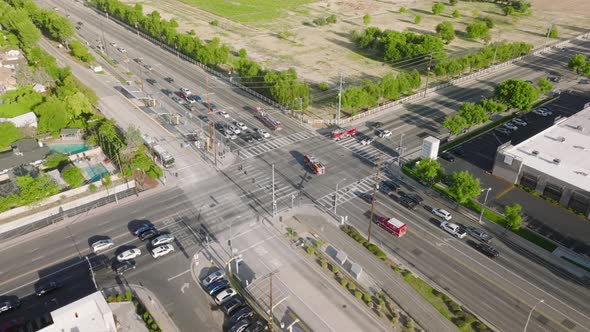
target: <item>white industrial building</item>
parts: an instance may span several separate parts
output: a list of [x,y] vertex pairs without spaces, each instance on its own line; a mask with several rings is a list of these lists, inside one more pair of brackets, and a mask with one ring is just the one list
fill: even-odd
[[101,292],[96,292],[81,299],[51,312],[51,316],[54,323],[40,330],[43,332],[60,332],[69,331],[92,332],[115,332],[117,331],[113,314],[110,308]]
[[516,184],[520,184],[545,196],[559,201],[561,205],[571,208],[586,215],[590,215],[590,106],[569,117],[556,120],[554,125],[517,145],[505,144],[498,148],[494,163],[493,174]]

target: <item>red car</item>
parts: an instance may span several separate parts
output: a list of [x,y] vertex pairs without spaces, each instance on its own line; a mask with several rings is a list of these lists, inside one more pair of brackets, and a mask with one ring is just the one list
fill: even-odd
[[176,91],[175,94],[181,98],[186,99],[188,97],[187,94],[181,91]]

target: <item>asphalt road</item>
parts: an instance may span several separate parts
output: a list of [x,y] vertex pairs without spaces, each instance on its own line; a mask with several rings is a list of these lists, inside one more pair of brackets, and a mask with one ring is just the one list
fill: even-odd
[[[286,137],[306,132],[310,136],[301,136],[294,140],[259,143],[253,146],[240,145],[231,149],[246,151],[242,170],[237,164],[223,173],[228,182],[217,179],[202,182],[181,177],[181,191],[159,195],[141,208],[111,210],[119,218],[102,218],[102,228],[74,232],[75,241],[81,245],[94,233],[107,234],[112,226],[113,235],[130,240],[125,223],[132,219],[163,220],[165,211],[180,212],[190,206],[197,224],[204,223],[215,233],[226,230],[239,215],[241,220],[254,219],[272,211],[271,164],[275,163],[275,182],[279,182],[278,211],[296,203],[293,195],[305,196],[328,206],[337,182],[343,188],[366,185],[376,158],[391,159],[397,140],[379,140],[374,146],[362,147],[352,138],[334,144],[319,131],[319,135],[279,114],[275,114],[287,127],[277,135]],[[492,262],[463,243],[452,239],[429,223],[430,216],[427,212],[409,213],[393,203],[379,204],[380,213],[400,213],[412,227],[407,237],[393,240],[377,230],[376,237],[422,273],[449,289],[449,293],[502,331],[509,331],[521,329],[528,310],[541,297],[546,304],[537,308],[544,316],[532,322],[537,330],[565,330],[564,314],[575,324],[574,330],[587,330],[590,325],[585,314],[590,311],[583,299],[588,299],[587,289],[580,286],[559,271],[554,272],[531,261],[531,257],[498,244],[503,256],[496,262]],[[165,76],[175,77],[175,85],[161,85],[153,89],[185,87],[200,95],[206,95],[206,90],[212,91],[211,100],[233,117],[253,125],[258,122],[243,108],[260,105],[242,93],[211,79],[207,90],[207,77],[204,72],[177,59],[172,55],[97,15],[75,2],[68,9],[74,20],[85,21],[81,34],[94,34],[93,40],[100,39],[101,25],[108,43],[112,41],[128,49],[129,58],[142,54],[143,62],[154,67],[150,74],[159,84]],[[545,57],[536,57],[509,69],[469,83],[469,87],[461,87],[444,90],[424,103],[407,105],[406,109],[382,116],[386,129],[393,129],[396,136],[404,132],[404,146],[409,151],[418,146],[425,134],[440,134],[439,124],[452,107],[466,100],[474,100],[489,92],[494,83],[513,77],[532,79],[540,75],[539,70],[559,71],[568,54],[550,53]],[[34,280],[37,269],[31,270],[31,264],[55,265],[54,257],[67,256],[68,248],[51,255],[46,263],[19,259],[7,262],[3,266],[15,266],[15,274],[11,271],[3,273],[2,293],[29,294],[31,285],[16,288]],[[151,257],[142,257],[141,265],[154,266],[145,271],[137,270],[137,281],[158,284],[163,281],[159,275],[164,271],[172,277],[186,270],[181,261],[168,270],[150,262]],[[366,219],[367,205],[355,198],[338,209],[360,227]],[[301,162],[303,153],[314,153],[328,165],[328,175],[319,177],[312,175]],[[194,314],[182,315],[184,302],[172,300],[168,289],[156,288],[158,297],[163,296],[170,312],[175,312],[180,325],[188,323]],[[70,257],[74,244],[63,235],[54,237],[69,247]],[[181,111],[172,101],[162,97],[162,102]],[[179,250],[170,260],[182,259],[183,253]],[[184,153],[179,150],[174,150],[175,157]],[[66,2],[55,1],[55,5],[60,6]],[[551,321],[542,323],[547,316]]]

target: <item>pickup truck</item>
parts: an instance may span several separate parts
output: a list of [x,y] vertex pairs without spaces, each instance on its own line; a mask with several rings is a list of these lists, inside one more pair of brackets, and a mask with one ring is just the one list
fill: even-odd
[[447,222],[448,221],[444,221],[440,223],[440,228],[444,230],[450,234],[460,239],[464,238],[467,234],[466,231],[456,224]]

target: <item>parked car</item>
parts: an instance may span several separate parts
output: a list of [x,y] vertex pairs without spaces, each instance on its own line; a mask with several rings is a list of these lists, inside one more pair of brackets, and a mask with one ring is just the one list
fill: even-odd
[[215,296],[215,302],[219,305],[220,305],[227,301],[237,294],[236,290],[232,288],[228,288],[219,293]]
[[180,91],[186,94],[187,95],[188,95],[192,94],[191,90],[187,89],[189,88],[180,87]]
[[138,248],[132,248],[134,249],[130,249],[123,252],[117,256],[117,260],[121,262],[124,261],[133,259],[141,255],[141,250]]
[[[229,114],[227,112],[223,111],[219,111],[218,114],[224,118],[229,118]],[[211,105],[210,103],[209,106]]]
[[186,104],[186,100],[178,97],[176,96],[171,96],[172,100],[180,104]]
[[540,108],[534,109],[533,108],[532,113],[539,115],[544,116],[544,117],[552,115],[552,112],[547,108],[542,107]]
[[233,140],[237,139],[238,136],[234,133],[226,129],[225,129],[221,131],[224,136],[225,137],[229,139]]
[[514,124],[519,125],[517,126],[521,126],[523,127],[527,125],[527,122],[520,118],[513,118],[511,122]]
[[40,297],[48,293],[63,287],[63,283],[59,281],[52,281],[42,284],[38,285],[36,288],[36,295]]
[[463,231],[462,233],[460,226],[456,224],[447,222],[448,221],[444,221],[440,223],[440,228],[444,230],[450,234],[458,238],[462,238],[467,234]]
[[228,331],[229,332],[243,332],[251,323],[250,319],[246,318],[244,319],[243,319],[234,324]]
[[247,130],[248,128],[244,123],[236,121],[235,120],[233,124],[241,130]]
[[240,296],[239,295],[235,296],[226,302],[221,306],[221,310],[227,315],[231,315],[237,310],[244,306],[244,299]]
[[168,254],[172,252],[174,252],[174,248],[172,244],[166,244],[157,247],[153,249],[151,255],[152,253],[153,258],[157,258]]
[[241,133],[240,129],[238,127],[231,125],[227,127],[229,128],[227,129],[231,132],[232,132],[237,135]]
[[377,129],[376,131],[376,135],[381,138],[386,138],[391,136],[392,134],[393,133],[389,130]]
[[214,295],[219,292],[229,287],[229,281],[225,279],[221,279],[215,282],[214,282],[207,286],[207,290],[210,295]]
[[447,210],[439,208],[433,208],[432,211],[432,213],[441,218],[447,221],[452,219],[452,216]]
[[360,144],[364,146],[372,144],[375,140],[374,138],[367,137],[360,140]]
[[244,135],[242,135],[243,140],[247,142],[248,143],[252,143],[254,139],[253,139],[252,135],[246,134]]
[[175,239],[175,237],[171,234],[162,234],[155,238],[151,241],[151,245],[154,247],[170,243],[174,241]]
[[148,240],[156,237],[160,235],[160,232],[155,229],[151,229],[141,233],[138,238],[142,241]]
[[104,239],[93,243],[92,246],[94,253],[98,253],[102,251],[106,250],[114,246],[114,243],[112,239]]
[[358,196],[366,202],[370,204],[371,204],[373,200],[373,196],[371,194],[367,193],[362,193]]
[[490,243],[493,238],[483,230],[475,227],[467,227],[466,230],[469,235],[478,240],[485,243]]
[[131,270],[135,269],[137,264],[135,260],[131,259],[131,260],[124,261],[120,262],[121,261],[115,261],[112,266],[113,271],[118,274],[121,275],[130,270]]
[[231,315],[230,320],[231,323],[234,324],[243,319],[252,317],[254,315],[254,311],[251,308],[247,307],[243,307],[241,308]]
[[146,64],[145,66],[144,64],[144,68],[145,68],[150,71],[154,68],[150,65]]
[[126,49],[124,48],[117,48],[119,52],[123,53],[127,53]]
[[146,81],[148,83],[152,85],[154,85],[158,82],[156,80],[151,78],[147,78]]
[[252,137],[257,141],[262,141],[263,139],[263,137],[258,133],[254,132],[253,134],[252,132]]
[[448,152],[443,152],[438,156],[441,158],[445,160],[450,162],[454,162],[455,160],[455,158]]
[[256,132],[261,135],[261,136],[265,138],[269,138],[270,136],[270,134],[264,129],[260,128],[256,128],[255,131]]
[[190,95],[189,94],[188,99],[194,102],[201,102],[199,103],[203,102],[203,99],[200,97],[196,95]]
[[398,186],[396,189],[395,185],[397,185],[392,181],[384,180],[379,183],[378,188],[383,193],[388,195],[398,190],[399,188]]
[[268,329],[268,323],[267,323],[263,320],[257,319],[259,320],[257,320],[249,325],[248,326],[247,328],[242,331],[244,332],[258,332],[267,331]]
[[169,83],[173,83],[174,81],[174,79],[170,77],[165,77],[164,80]]
[[5,312],[19,308],[21,304],[19,300],[17,299],[7,299],[0,302],[0,314],[4,313]]
[[135,60],[133,61],[139,64],[141,64],[143,60],[143,59],[139,57],[137,58],[132,59]]
[[155,226],[151,224],[144,224],[140,226],[133,231],[133,235],[138,236],[143,232],[144,232],[151,229],[155,229]]
[[462,147],[458,147],[451,150],[451,153],[455,154],[457,156],[461,156],[465,155],[465,152]]
[[205,287],[206,287],[215,282],[221,279],[225,276],[225,272],[222,270],[218,270],[208,275],[208,276],[201,280],[201,284]]
[[504,122],[503,126],[508,129],[513,130],[518,130],[518,127],[510,121],[509,121],[505,123]]
[[512,131],[506,128],[502,127],[496,127],[498,128],[493,129],[497,132],[504,135],[510,135]]
[[479,251],[483,253],[487,256],[491,258],[495,258],[499,256],[499,253],[497,249],[486,243],[480,242],[475,245],[475,246]]

